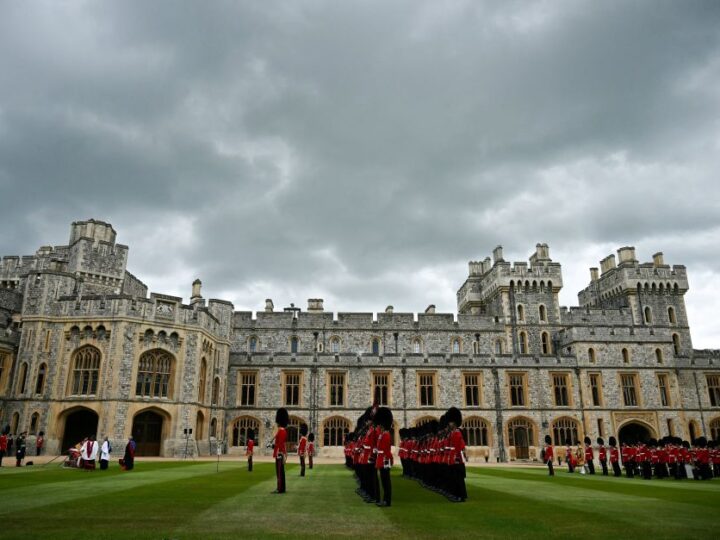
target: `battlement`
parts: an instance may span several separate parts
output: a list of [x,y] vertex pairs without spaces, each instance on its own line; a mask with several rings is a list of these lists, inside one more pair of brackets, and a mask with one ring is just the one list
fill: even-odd
[[111,224],[103,221],[92,219],[84,221],[77,221],[72,223],[69,242],[70,246],[74,245],[77,241],[83,238],[89,239],[95,242],[103,242],[109,244],[114,245],[116,238],[116,232]]

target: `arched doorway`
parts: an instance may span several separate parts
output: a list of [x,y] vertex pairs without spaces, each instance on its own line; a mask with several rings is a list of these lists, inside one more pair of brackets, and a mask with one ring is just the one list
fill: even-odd
[[98,414],[89,409],[82,408],[69,413],[65,418],[65,424],[61,452],[65,452],[71,447],[82,441],[85,438],[92,435],[96,435],[98,424]]
[[164,417],[153,411],[145,411],[135,416],[133,421],[132,434],[136,443],[136,456],[160,456],[163,425]]
[[533,424],[525,418],[517,418],[508,422],[508,438],[509,446],[515,446],[515,459],[529,459],[529,448],[534,442]]
[[651,439],[654,435],[649,427],[638,422],[629,422],[621,427],[618,433],[618,438],[620,443],[633,444],[639,442],[645,442]]

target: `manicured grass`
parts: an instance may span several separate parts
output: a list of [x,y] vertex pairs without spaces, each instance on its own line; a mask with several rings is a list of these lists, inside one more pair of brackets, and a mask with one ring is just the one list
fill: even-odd
[[178,538],[336,537],[391,538],[470,538],[479,536],[501,538],[617,538],[640,537],[665,538],[720,537],[720,479],[707,482],[661,480],[648,481],[571,475],[561,471],[552,479],[540,468],[469,468],[467,479],[469,501],[455,505],[393,472],[393,507],[383,509],[364,503],[354,494],[355,485],[350,472],[340,465],[320,465],[300,479],[296,464],[287,467],[288,494],[271,495],[275,482],[272,464],[258,463],[250,474],[240,462],[221,463],[219,474],[214,462],[139,462],[135,471],[121,472],[117,467],[92,473],[61,469],[56,466],[0,469],[0,538]]

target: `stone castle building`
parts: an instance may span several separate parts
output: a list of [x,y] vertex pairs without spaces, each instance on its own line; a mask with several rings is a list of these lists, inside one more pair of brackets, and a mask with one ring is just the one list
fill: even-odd
[[395,313],[391,306],[381,313],[326,313],[321,299],[310,299],[305,312],[293,306],[277,310],[270,299],[259,313],[235,311],[230,301],[203,298],[199,279],[193,283],[189,304],[177,297],[154,293],[127,270],[128,247],[116,242],[116,232],[109,223],[91,220],[73,223],[68,246],[42,246],[33,256],[5,256],[0,263],[0,425],[9,424],[13,433],[45,431],[48,452],[58,452],[89,434],[108,435],[118,449],[131,433],[137,440],[139,454],[172,456],[214,452],[242,453],[248,428],[258,433],[261,451],[272,435],[275,408],[284,404],[291,411],[290,441],[296,440],[299,423],[307,423],[317,435],[320,454],[338,455],[342,438],[373,399],[392,408],[398,428],[437,418],[452,404],[462,408],[470,454],[492,460],[537,459],[543,434],[550,433],[558,445],[588,436],[659,437],[670,434],[690,439],[703,434],[717,438],[720,433],[720,351],[694,351],[684,301],[689,283],[684,265],[667,266],[660,252],[648,263],[639,263],[631,246],[603,259],[600,270],[592,267],[590,284],[579,293],[579,307],[561,307],[557,299],[563,283],[560,263],[552,261],[547,244],[538,244],[528,262],[507,262],[499,246],[491,258],[469,264],[469,275],[457,294],[457,314],[436,313],[432,305],[423,314]]

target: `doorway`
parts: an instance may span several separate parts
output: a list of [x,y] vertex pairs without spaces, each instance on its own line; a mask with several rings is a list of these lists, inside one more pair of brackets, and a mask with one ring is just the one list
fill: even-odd
[[618,435],[619,442],[622,444],[634,444],[638,442],[646,442],[650,440],[652,436],[649,428],[642,424],[635,422],[629,422],[620,429]]
[[61,451],[63,454],[70,448],[81,442],[84,438],[97,434],[98,420],[98,415],[94,411],[87,409],[80,409],[70,413],[66,416]]
[[146,411],[135,416],[132,429],[132,434],[136,444],[136,456],[160,456],[163,422],[163,416],[153,411]]

